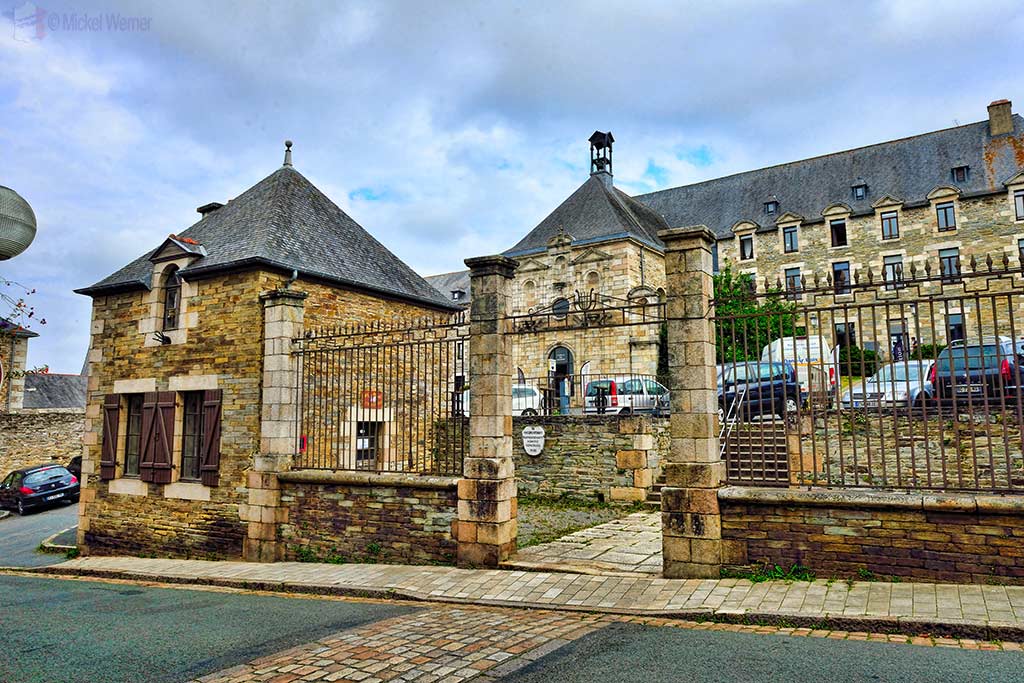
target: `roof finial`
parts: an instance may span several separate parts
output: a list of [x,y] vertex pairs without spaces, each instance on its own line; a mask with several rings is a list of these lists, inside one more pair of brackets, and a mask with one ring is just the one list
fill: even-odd
[[283,166],[288,167],[292,167],[292,155],[291,148],[293,144],[291,140],[286,140],[285,143],[286,148]]

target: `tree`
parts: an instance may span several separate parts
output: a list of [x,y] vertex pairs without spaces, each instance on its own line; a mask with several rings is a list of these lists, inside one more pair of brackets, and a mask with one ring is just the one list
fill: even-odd
[[15,326],[24,329],[29,329],[33,323],[46,324],[45,318],[39,318],[34,307],[28,303],[27,298],[34,294],[37,290],[28,288],[21,284],[4,278],[0,275],[0,320],[5,320]]
[[795,303],[784,300],[781,290],[771,290],[765,293],[756,294],[754,278],[749,274],[734,274],[727,264],[722,271],[714,276],[714,288],[716,355],[719,363],[759,359],[763,348],[773,340],[794,335],[797,329],[798,317],[797,307]]

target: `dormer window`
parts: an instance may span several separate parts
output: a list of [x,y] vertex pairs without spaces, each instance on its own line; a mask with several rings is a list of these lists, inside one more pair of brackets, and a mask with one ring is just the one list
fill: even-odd
[[867,184],[861,182],[852,186],[852,194],[854,200],[862,200],[866,198],[867,194]]
[[967,181],[969,177],[969,166],[963,165],[965,166],[958,166],[951,169],[951,178],[954,183],[963,183]]
[[453,301],[462,301],[465,296],[465,290],[451,290],[451,297]]
[[164,279],[163,316],[162,330],[167,331],[178,329],[179,318],[181,289],[181,279],[177,266],[172,266],[165,271]]
[[777,213],[779,204],[777,200],[771,200],[764,203],[764,214],[773,214]]

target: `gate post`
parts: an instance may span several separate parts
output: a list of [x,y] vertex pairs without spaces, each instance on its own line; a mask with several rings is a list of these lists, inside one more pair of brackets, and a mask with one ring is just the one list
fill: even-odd
[[512,450],[511,340],[505,333],[510,284],[517,263],[502,255],[466,259],[471,279],[471,304],[469,348],[470,422],[469,454],[464,461],[464,478],[458,481],[457,561],[459,566],[497,566],[514,552],[516,541],[516,488]]
[[278,537],[279,524],[283,521],[284,510],[280,505],[279,473],[290,469],[296,450],[297,391],[298,381],[292,349],[293,340],[303,334],[305,292],[280,289],[260,294],[263,311],[262,401],[260,408],[260,446],[252,468],[247,472],[248,504],[239,506],[240,519],[248,525],[243,545],[244,560],[259,562],[280,561],[284,556],[284,548]]
[[660,231],[659,236],[665,244],[668,344],[671,387],[670,449],[664,469],[667,485],[662,490],[663,573],[666,578],[719,578],[722,560],[721,528],[718,493],[725,479],[725,463],[721,460],[718,433],[714,323],[708,311],[713,295],[712,257],[713,235],[704,225]]

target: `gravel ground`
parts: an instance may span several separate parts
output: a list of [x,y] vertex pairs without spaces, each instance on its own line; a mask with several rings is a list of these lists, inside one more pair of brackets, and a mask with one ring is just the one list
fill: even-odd
[[518,547],[523,548],[542,543],[549,542],[567,534],[624,517],[639,510],[635,507],[623,507],[606,505],[592,506],[563,501],[521,497],[518,504]]

